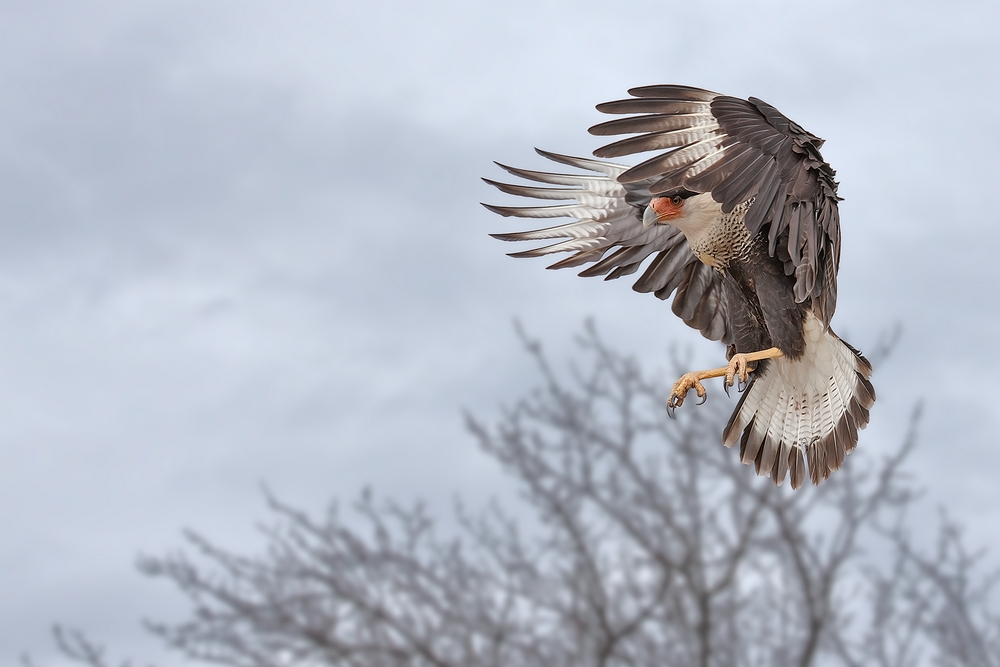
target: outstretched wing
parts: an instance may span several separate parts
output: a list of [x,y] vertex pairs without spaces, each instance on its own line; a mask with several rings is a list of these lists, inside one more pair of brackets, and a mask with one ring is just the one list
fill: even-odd
[[799,303],[811,298],[815,314],[828,326],[836,306],[836,279],[841,249],[835,173],[818,152],[824,141],[809,133],[768,104],[754,97],[744,100],[686,86],[660,85],[630,89],[632,98],[598,105],[598,110],[611,114],[634,114],[594,126],[589,130],[596,135],[636,134],[594,151],[597,157],[614,157],[648,151],[668,150],[616,175],[621,184],[642,183],[645,190],[654,195],[681,189],[710,193],[726,213],[745,201],[754,199],[744,221],[752,233],[767,233],[769,253],[784,261],[787,274],[795,274],[795,298]]
[[647,182],[633,181],[623,185],[618,178],[629,170],[627,166],[591,159],[565,156],[536,149],[540,155],[559,163],[591,172],[587,174],[567,174],[532,171],[497,164],[513,175],[544,186],[514,185],[483,179],[507,194],[539,199],[571,202],[541,206],[519,207],[483,205],[500,215],[528,218],[576,218],[573,222],[533,231],[491,235],[504,241],[528,241],[560,239],[555,243],[530,250],[510,254],[515,257],[535,257],[561,252],[573,253],[547,268],[555,269],[595,263],[581,272],[580,276],[603,276],[612,279],[635,273],[646,259],[654,255],[653,261],[633,286],[637,292],[651,292],[663,300],[676,291],[672,304],[672,311],[708,338],[729,344],[733,343],[729,313],[744,306],[727,298],[722,282],[711,268],[697,260],[680,230],[669,225],[642,226],[641,215],[652,196]]

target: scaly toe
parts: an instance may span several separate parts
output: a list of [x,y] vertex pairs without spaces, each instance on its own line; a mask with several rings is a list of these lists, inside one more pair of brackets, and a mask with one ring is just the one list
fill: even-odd
[[675,408],[682,405],[688,392],[693,388],[702,400],[698,403],[701,404],[706,400],[707,392],[701,382],[697,374],[693,373],[685,373],[674,385],[667,403],[667,410],[669,415],[673,417]]
[[[727,388],[733,386],[738,378],[741,386],[746,383],[749,375],[748,365],[745,354],[735,354],[729,361],[727,372],[725,377],[724,384]],[[743,390],[738,387],[738,392]]]

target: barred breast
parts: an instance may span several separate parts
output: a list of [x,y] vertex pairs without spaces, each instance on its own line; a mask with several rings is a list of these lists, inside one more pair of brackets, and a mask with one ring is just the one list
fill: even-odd
[[752,199],[737,206],[730,213],[723,213],[720,207],[714,224],[710,225],[687,237],[692,251],[701,262],[719,270],[725,269],[734,260],[746,256],[750,249],[753,236],[744,223],[745,216],[753,201]]

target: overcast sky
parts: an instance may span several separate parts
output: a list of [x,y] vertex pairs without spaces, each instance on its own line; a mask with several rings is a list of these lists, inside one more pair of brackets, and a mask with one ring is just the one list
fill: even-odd
[[572,336],[591,315],[607,338],[652,368],[664,368],[671,343],[713,364],[722,351],[676,321],[665,304],[622,281],[604,282],[543,270],[544,260],[513,260],[487,232],[518,230],[519,221],[497,218],[477,203],[504,199],[478,180],[502,175],[490,161],[540,168],[532,147],[585,155],[601,143],[585,129],[601,119],[593,107],[641,84],[680,83],[766,100],[827,142],[823,152],[841,179],[843,246],[836,329],[863,350],[899,321],[903,342],[874,378],[880,397],[859,447],[886,450],[898,440],[914,401],[927,400],[921,446],[910,466],[932,505],[944,504],[969,527],[969,543],[990,546],[1000,562],[1000,493],[995,350],[1000,346],[997,123],[1000,8],[993,2],[555,2],[542,0],[494,2],[59,2],[0,0],[0,666],[13,665],[26,649],[42,662],[51,659],[50,624],[73,625],[139,662],[162,653],[140,627],[139,618],[177,618],[186,607],[171,588],[135,573],[135,557],[176,549],[187,526],[235,549],[252,549],[263,510],[261,483],[294,505],[317,511],[332,497],[350,499],[365,485],[402,499],[424,497],[443,513],[456,493],[475,501],[510,490],[461,427],[463,407],[487,418],[535,381],[510,325],[516,317],[561,361],[573,355]]

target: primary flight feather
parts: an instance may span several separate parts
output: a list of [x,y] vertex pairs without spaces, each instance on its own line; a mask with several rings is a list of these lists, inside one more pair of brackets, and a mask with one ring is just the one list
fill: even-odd
[[727,388],[738,379],[748,384],[722,436],[726,447],[739,442],[741,460],[780,485],[788,475],[793,489],[801,486],[807,473],[815,485],[840,468],[867,423],[875,397],[868,360],[829,329],[836,305],[840,237],[836,174],[819,153],[823,142],[758,98],[745,100],[681,85],[659,85],[631,89],[631,98],[598,105],[598,111],[623,116],[589,128],[594,135],[633,135],[595,150],[596,157],[611,158],[649,151],[655,154],[634,166],[538,151],[545,158],[589,173],[550,173],[500,166],[514,176],[543,185],[516,185],[483,179],[508,194],[567,203],[522,207],[485,205],[499,215],[529,218],[573,218],[572,222],[533,231],[493,235],[505,241],[551,240],[555,242],[511,255],[526,258],[565,252],[572,253],[548,268],[587,266],[579,275],[615,278],[636,273],[649,258],[633,289],[672,300],[672,311],[708,338],[727,344],[727,367],[687,373],[674,386],[667,409],[679,407],[691,388],[704,400],[703,378],[724,376]]

